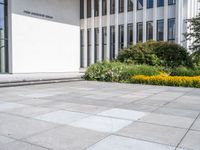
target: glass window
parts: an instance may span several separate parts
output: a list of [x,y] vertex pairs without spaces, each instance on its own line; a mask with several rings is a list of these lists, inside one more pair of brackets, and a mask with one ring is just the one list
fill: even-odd
[[84,0],[80,0],[80,19],[84,19]]
[[99,28],[95,28],[95,37],[94,35],[95,41],[95,46],[94,57],[95,59],[94,60],[96,64],[98,59],[99,43]]
[[128,11],[133,11],[133,0],[128,0]]
[[119,47],[121,50],[124,46],[124,25],[119,25]]
[[142,42],[143,40],[143,24],[144,23],[140,22],[138,23],[137,24],[137,42]]
[[107,27],[103,27],[102,30],[102,60],[105,60],[106,58],[107,44]]
[[133,24],[131,23],[132,24],[128,24],[127,31],[127,42],[128,46],[132,45],[133,43]]
[[143,0],[137,0],[137,10],[142,10],[143,8]]
[[157,20],[157,41],[163,41],[164,39],[164,20]]
[[91,0],[87,0],[87,17],[90,18],[91,16]]
[[124,11],[124,0],[119,0],[119,13],[123,13]]
[[164,0],[157,0],[157,6],[160,7],[164,6]]
[[7,32],[7,6],[4,2],[4,1],[1,0],[0,3],[0,73],[4,73],[8,72],[8,64],[7,60],[8,54],[7,48],[8,50],[8,43],[7,39],[8,41]]
[[102,0],[102,13],[103,17],[105,15],[107,15],[107,0]]
[[87,32],[87,64],[88,66],[91,65],[91,48],[92,45],[91,41],[92,43],[91,36],[91,29],[88,29]]
[[110,58],[112,61],[115,57],[115,26],[111,26],[110,29]]
[[176,33],[175,28],[176,28],[175,25],[175,19],[174,18],[172,19],[168,19],[168,41],[173,42],[175,41],[175,31]]
[[115,14],[115,0],[110,0],[110,14]]
[[147,24],[147,31],[145,32],[147,32],[146,36],[147,40],[152,40],[153,38],[153,21],[148,21]]
[[99,0],[94,0],[94,15],[95,17],[99,16]]
[[153,8],[154,2],[154,0],[147,0],[147,6],[148,10],[149,8]]
[[176,0],[168,0],[168,5],[175,5],[176,4]]
[[83,68],[84,66],[84,30],[81,30],[80,36],[81,38],[81,43],[80,56],[80,67]]

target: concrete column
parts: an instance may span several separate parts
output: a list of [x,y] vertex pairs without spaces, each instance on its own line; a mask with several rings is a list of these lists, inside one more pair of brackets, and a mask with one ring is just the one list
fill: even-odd
[[119,6],[117,5],[119,5],[118,0],[115,0],[115,57],[117,57],[119,49],[118,41],[119,37],[118,39],[118,32],[119,34],[118,30],[119,26],[118,19],[119,14],[118,16],[119,12],[119,9],[118,11]]
[[128,17],[127,19],[128,11],[127,7],[128,3],[127,0],[124,0],[124,47],[127,47],[127,24],[128,20],[127,22]]
[[91,38],[91,54],[90,52],[91,56],[90,58],[91,58],[90,62],[92,63],[90,64],[94,64],[94,52],[95,48],[94,50],[95,44],[94,46],[95,42],[94,37],[95,39],[94,34],[94,20],[95,22],[94,17],[94,0],[91,0],[91,6],[92,4],[91,8],[92,6],[91,11],[92,9],[91,14],[92,12],[91,21],[91,35],[92,33]]
[[182,5],[180,4],[182,4],[182,0],[177,0],[176,3],[176,43],[180,44],[181,42],[181,35],[182,37],[181,32],[181,25],[182,27],[181,23],[182,24],[181,20],[181,16],[182,14],[181,9]]
[[134,4],[133,9],[133,44],[136,44],[137,40],[137,0],[133,0],[133,6]]
[[87,0],[84,0],[84,52],[83,56],[84,54],[83,59],[84,59],[83,64],[84,67],[87,67]]
[[144,0],[143,3],[143,42],[146,42],[146,12],[147,4],[147,0]]
[[155,40],[156,42],[157,38],[157,2],[158,1],[154,0],[153,9],[153,40]]
[[99,0],[99,46],[98,57],[98,61],[102,61],[102,0]]
[[110,0],[107,0],[107,46],[106,59],[109,60],[110,58]]
[[168,0],[165,0],[164,7],[164,41],[168,41]]

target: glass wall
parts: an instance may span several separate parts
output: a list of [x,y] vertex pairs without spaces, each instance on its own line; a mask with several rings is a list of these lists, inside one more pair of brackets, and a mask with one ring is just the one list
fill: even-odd
[[81,45],[80,54],[80,67],[83,68],[84,66],[84,30],[81,30],[80,37],[81,37],[80,41]]
[[133,11],[133,0],[128,0],[128,11]]
[[8,47],[7,45],[8,41],[6,40],[8,40],[7,33],[7,5],[5,0],[0,0],[0,73],[4,73],[8,72],[8,61],[7,63],[8,57],[7,59],[8,55],[8,50],[7,52]]
[[143,0],[137,0],[137,10],[142,10],[143,8]]
[[119,36],[118,34],[119,38],[119,49],[122,49],[124,46],[124,25],[119,25]]
[[168,19],[168,41],[173,42],[175,41],[175,31],[176,33],[175,28],[176,30],[175,24],[175,20],[173,17],[172,19]]
[[153,21],[148,21],[147,24],[146,28],[147,26],[147,35],[146,36],[147,40],[152,40],[153,38]]
[[123,13],[124,11],[124,0],[119,0],[119,13]]
[[159,7],[163,7],[164,5],[164,0],[157,0],[157,6]]
[[87,32],[87,65],[89,66],[91,63],[91,50],[92,45],[91,41],[92,43],[91,36],[91,29],[88,29]]
[[115,57],[115,26],[111,26],[110,29],[110,58],[112,61]]
[[147,6],[148,10],[149,8],[153,8],[154,2],[154,0],[147,0]]
[[99,44],[99,28],[95,28],[95,37],[94,35],[95,41],[95,47],[94,54],[94,58],[95,64],[97,62],[98,58]]
[[115,14],[115,0],[110,0],[110,14]]
[[128,46],[132,45],[133,43],[133,24],[131,23],[132,24],[128,24],[127,29],[127,42]]
[[94,0],[94,15],[95,17],[99,16],[99,0]]
[[143,40],[143,24],[144,23],[140,22],[138,23],[137,24],[137,42],[142,42]]
[[103,27],[102,30],[102,60],[105,60],[106,58],[107,44],[107,27]]
[[157,41],[163,41],[164,39],[164,20],[163,19],[161,20],[157,20]]
[[102,13],[103,17],[105,15],[107,15],[107,0],[102,0]]

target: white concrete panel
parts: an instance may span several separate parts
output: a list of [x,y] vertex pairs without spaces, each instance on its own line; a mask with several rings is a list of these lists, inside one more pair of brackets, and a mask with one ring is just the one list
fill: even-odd
[[[69,0],[60,0],[56,1],[52,0],[37,0],[33,1],[29,0],[12,0],[12,48],[13,46],[12,53],[12,63],[13,73],[21,73],[44,72],[70,72],[79,71],[80,63],[80,30],[79,7],[79,1],[77,0],[73,1]],[[47,17],[24,13],[25,10],[31,13],[44,14],[53,18],[47,18]]]

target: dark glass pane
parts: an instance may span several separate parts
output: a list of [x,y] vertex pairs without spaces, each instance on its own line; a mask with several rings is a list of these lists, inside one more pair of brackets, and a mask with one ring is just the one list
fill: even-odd
[[153,6],[154,0],[147,0],[147,8],[153,8]]
[[143,0],[137,0],[137,10],[139,10],[143,9]]
[[110,0],[110,14],[115,14],[115,0]]
[[171,5],[175,5],[176,4],[176,0],[168,0],[168,4]]
[[119,25],[119,47],[121,50],[124,46],[124,25]]
[[133,24],[128,24],[127,33],[127,40],[128,46],[132,45],[133,43]]
[[107,44],[107,27],[103,27],[102,30],[102,60],[105,60],[106,58]]
[[94,15],[95,17],[99,16],[99,0],[95,0],[94,3]]
[[133,0],[128,0],[128,11],[133,11]]
[[80,19],[84,19],[84,0],[80,0]]
[[137,42],[142,42],[143,40],[143,23],[137,23]]
[[158,20],[157,23],[157,41],[163,41],[164,39],[164,20]]
[[111,26],[110,31],[110,58],[112,61],[115,57],[115,26]]
[[105,15],[107,15],[107,0],[102,0],[102,13],[103,17]]
[[152,40],[153,38],[153,21],[149,21],[148,23],[147,21],[147,40]]
[[157,0],[157,6],[160,7],[164,6],[164,0]]
[[84,30],[81,30],[81,36],[80,34],[81,38],[81,45],[80,58],[80,67],[83,68],[84,66]]
[[175,27],[176,29],[175,24],[175,19],[169,19],[168,22],[168,41],[175,41],[175,31],[176,33]]
[[87,16],[88,18],[91,17],[91,0],[87,0]]
[[124,11],[124,0],[119,0],[119,13],[125,12]]
[[94,58],[95,64],[97,62],[98,58],[99,44],[99,28],[95,28],[95,37],[94,35],[95,41],[95,49],[94,56],[95,60]]

